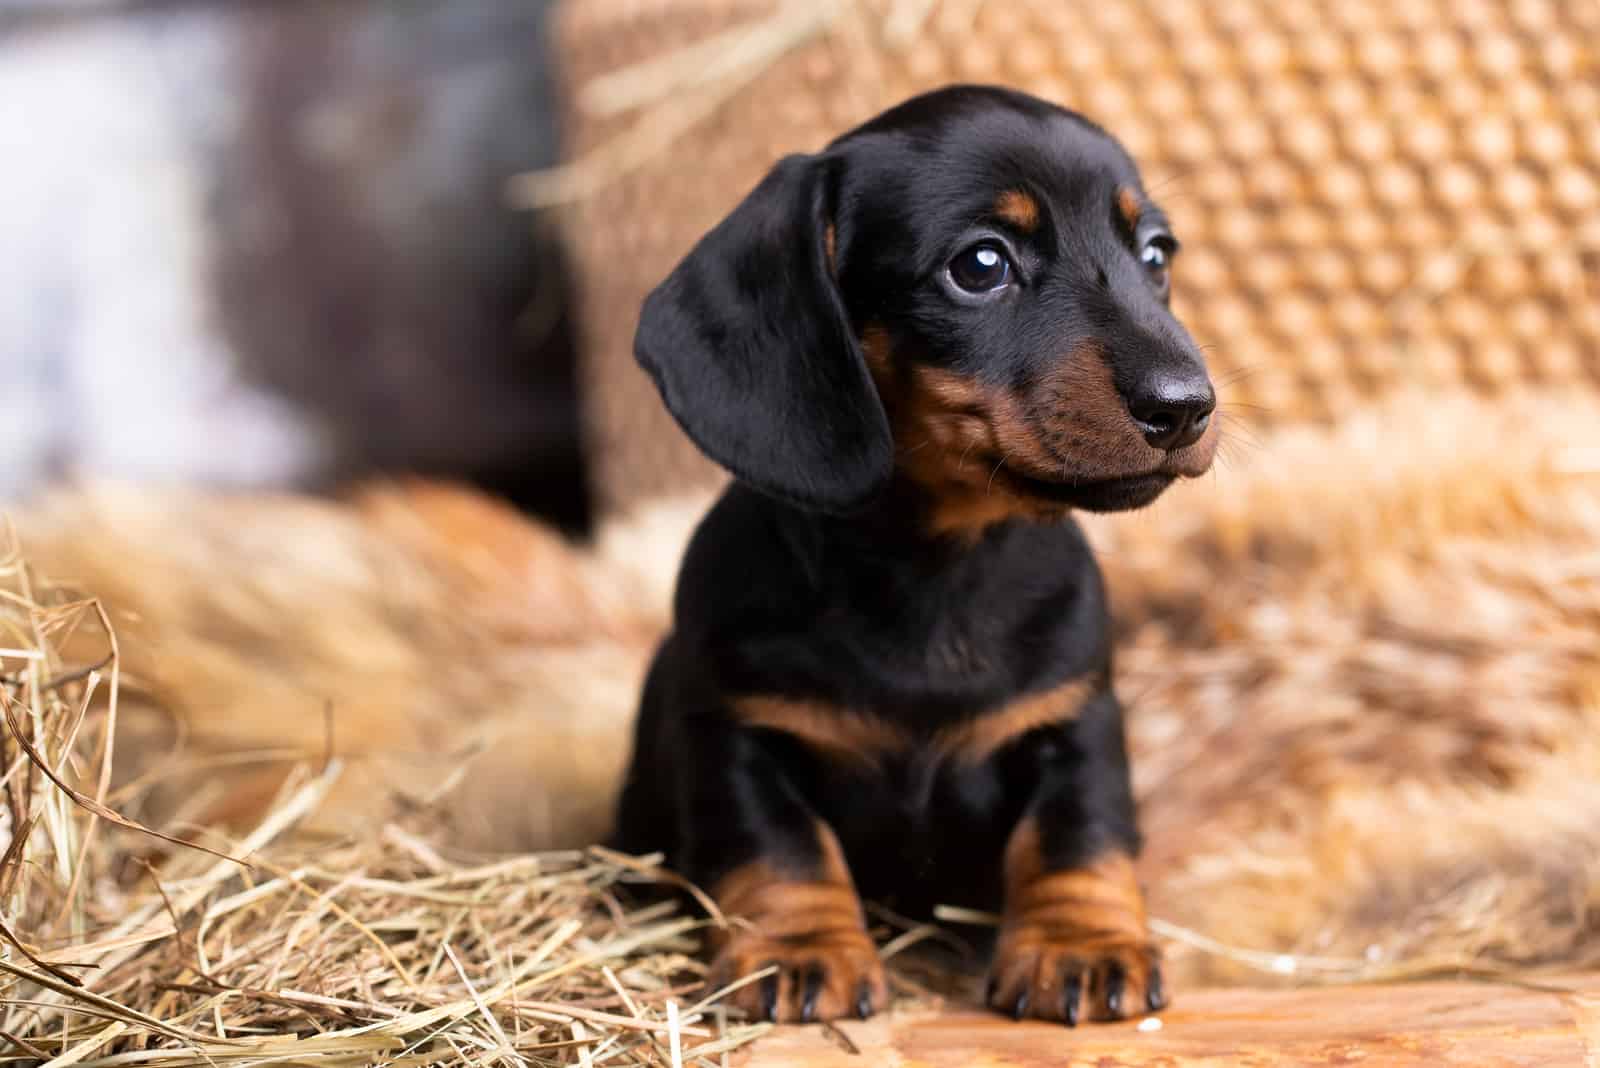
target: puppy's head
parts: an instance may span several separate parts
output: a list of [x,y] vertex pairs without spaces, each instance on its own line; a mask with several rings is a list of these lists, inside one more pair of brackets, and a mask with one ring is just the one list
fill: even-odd
[[1214,395],[1199,350],[1168,308],[1168,264],[1178,246],[1166,219],[1147,196],[1131,159],[1107,134],[1081,117],[1032,97],[1000,89],[957,86],[915,98],[845,135],[818,155],[786,157],[645,301],[635,351],[683,428],[710,457],[759,490],[817,510],[849,513],[897,483],[916,489],[939,530],[973,529],[1010,516],[1048,517],[1074,507],[1114,511],[1148,504],[1175,479],[1204,473],[1215,451]]

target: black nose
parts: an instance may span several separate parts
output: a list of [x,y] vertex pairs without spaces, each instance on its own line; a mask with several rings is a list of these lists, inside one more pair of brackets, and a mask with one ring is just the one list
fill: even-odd
[[1160,374],[1152,376],[1128,397],[1128,409],[1148,444],[1155,448],[1169,451],[1190,445],[1202,438],[1215,406],[1215,395],[1210,383],[1203,375],[1182,375]]

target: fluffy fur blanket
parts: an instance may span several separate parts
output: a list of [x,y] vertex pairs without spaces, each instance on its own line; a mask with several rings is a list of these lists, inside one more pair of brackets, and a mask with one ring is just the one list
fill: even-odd
[[[1215,477],[1182,487],[1146,512],[1091,523],[1119,613],[1119,686],[1127,702],[1148,850],[1143,862],[1155,916],[1235,947],[1345,959],[1518,965],[1600,963],[1600,430],[1600,400],[1530,394],[1509,397],[1400,395],[1334,426],[1237,435]],[[665,625],[676,557],[705,499],[647,504],[579,547],[466,490],[431,485],[368,487],[340,501],[101,489],[62,493],[17,517],[25,550],[41,569],[105,600],[117,625],[125,681],[140,698],[125,727],[123,772],[164,776],[160,818],[244,819],[270,799],[290,759],[337,750],[355,765],[320,818],[326,828],[361,829],[400,807],[432,803],[460,845],[524,849],[585,841],[603,832],[644,665]],[[1226,958],[1173,948],[1176,967],[1190,978],[1232,978]]]

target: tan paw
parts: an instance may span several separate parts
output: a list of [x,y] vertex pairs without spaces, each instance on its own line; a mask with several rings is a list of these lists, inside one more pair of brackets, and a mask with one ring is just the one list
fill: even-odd
[[770,939],[751,931],[736,933],[712,963],[711,982],[716,989],[776,964],[777,972],[734,992],[728,1000],[753,1018],[783,1022],[828,1021],[853,1015],[864,1019],[887,1004],[887,983],[875,944],[864,930],[837,929]]
[[1019,1019],[1032,1017],[1076,1026],[1080,1019],[1114,1020],[1161,1010],[1167,1003],[1156,946],[1144,940],[1080,940],[1053,938],[1023,926],[1003,931],[997,948],[986,994],[989,1007]]

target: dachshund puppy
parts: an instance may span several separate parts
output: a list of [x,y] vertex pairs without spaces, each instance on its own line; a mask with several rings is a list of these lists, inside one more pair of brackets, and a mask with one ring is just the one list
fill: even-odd
[[1168,264],[1178,245],[1127,154],[1104,131],[1078,115],[1015,91],[955,86],[907,101],[810,156],[786,157],[645,301],[635,351],[686,434],[737,478],[697,529],[679,573],[674,624],[648,675],[614,845],[633,852],[664,851],[670,866],[708,889],[732,923],[716,948],[713,978],[725,982],[775,964],[777,973],[736,992],[737,1005],[772,1020],[805,1021],[869,1014],[886,1003],[885,978],[857,894],[917,915],[943,903],[1002,913],[986,998],[997,1011],[1076,1024],[1081,1018],[1114,1019],[1162,1007],[1165,996],[1132,860],[1139,846],[1120,708],[1112,690],[1107,609],[1099,571],[1070,511],[1134,509],[1209,468],[1217,440],[1213,391],[1198,348],[1168,309]]

